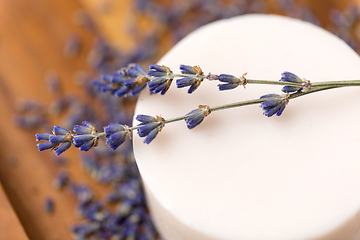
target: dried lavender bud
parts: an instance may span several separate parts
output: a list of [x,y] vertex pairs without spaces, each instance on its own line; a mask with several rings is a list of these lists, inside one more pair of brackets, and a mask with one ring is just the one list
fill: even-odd
[[196,90],[198,88],[205,77],[200,67],[198,66],[194,66],[194,67],[186,65],[180,65],[181,73],[184,74],[188,74],[193,75],[195,76],[190,76],[179,79],[176,80],[177,87],[180,88],[181,88],[189,86],[191,87],[188,89],[188,93],[190,94]]
[[169,88],[172,82],[173,78],[169,76],[172,72],[169,68],[163,65],[150,65],[150,72],[149,70],[147,75],[157,77],[148,83],[148,85],[150,92],[157,93],[161,92],[161,96],[165,94]]
[[73,142],[75,147],[80,148],[81,151],[87,151],[93,147],[96,147],[98,144],[99,136],[97,132],[97,130],[95,126],[85,121],[82,122],[83,126],[77,125],[74,126],[73,132],[77,134],[73,136]]
[[54,210],[54,203],[52,198],[50,197],[46,197],[45,199],[44,206],[44,210],[47,212],[45,213],[52,214]]
[[180,69],[182,74],[191,74],[196,75],[197,73],[194,68],[193,66],[185,65],[180,65]]
[[47,142],[39,144],[37,144],[39,151],[47,150],[49,149],[54,150],[56,151],[54,151],[56,155],[59,155],[65,151],[71,146],[72,136],[67,130],[58,126],[55,126],[52,134],[50,133],[40,134],[36,134],[36,141],[47,140]]
[[70,148],[73,136],[72,135],[69,131],[64,128],[58,126],[54,126],[53,133],[53,135],[49,137],[49,142],[53,144],[58,144],[52,149],[55,149],[54,153],[57,155],[59,155],[65,151]]
[[[304,81],[301,78],[294,74],[290,72],[284,72],[280,75],[282,75],[281,79],[278,81],[288,82],[297,83],[301,83]],[[287,93],[295,92],[303,90],[302,89],[302,87],[288,86],[284,86],[281,91]]]
[[151,65],[149,66],[150,70],[147,73],[149,76],[158,77],[166,76],[172,72],[169,68],[163,65]]
[[111,124],[105,127],[104,126],[104,131],[106,134],[106,144],[109,146],[114,150],[118,148],[124,142],[126,138],[126,136],[131,134],[128,127],[126,125],[116,124]]
[[188,115],[190,116],[186,118],[185,121],[187,124],[188,129],[192,129],[201,123],[207,115],[208,116],[211,112],[209,106],[205,105],[199,105],[198,109],[193,110],[186,115]]
[[165,123],[164,124],[165,119],[160,116],[156,116],[156,118],[146,115],[137,115],[136,120],[140,121],[141,123],[137,126],[141,126],[138,130],[138,135],[141,137],[146,137],[144,141],[144,143],[149,144],[157,135],[162,129],[164,127]]
[[164,95],[168,90],[169,89],[173,79],[171,78],[166,77],[168,76],[162,76],[164,77],[159,77],[149,82],[148,81],[148,85],[150,92],[157,93],[161,92],[161,95]]
[[261,106],[264,112],[263,114],[268,117],[270,117],[274,115],[275,114],[278,116],[280,116],[285,108],[288,101],[289,94],[288,93],[285,97],[277,94],[268,94],[260,97],[260,99],[267,98],[271,98],[261,103]]
[[185,78],[177,79],[176,82],[178,88],[181,88],[189,86],[191,87],[188,89],[188,93],[190,94],[196,90],[200,85],[202,81],[203,80],[196,77],[183,77]]
[[241,80],[238,78],[234,76],[225,74],[221,74],[220,76],[219,74],[219,81],[223,82],[227,82],[227,84],[219,84],[218,86],[220,91],[233,89],[237,87],[241,84]]

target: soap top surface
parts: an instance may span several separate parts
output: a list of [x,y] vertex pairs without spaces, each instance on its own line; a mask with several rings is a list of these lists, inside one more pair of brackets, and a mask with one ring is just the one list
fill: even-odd
[[[143,139],[134,134],[134,153],[142,177],[152,195],[177,219],[187,226],[215,238],[226,239],[266,239],[271,240],[316,238],[339,227],[360,210],[360,114],[358,103],[360,96],[360,88],[342,88],[312,94],[291,100],[280,117],[265,117],[258,105],[249,106],[213,112],[196,128],[188,130],[184,121],[167,124],[150,145],[143,144]],[[171,68],[173,72],[180,73],[179,64],[199,65],[205,73],[241,75],[246,72],[249,79],[280,80],[282,71],[290,71],[313,82],[329,80],[351,80],[360,78],[360,58],[353,50],[337,37],[314,25],[298,20],[272,15],[248,15],[215,22],[198,29],[183,39],[162,58],[159,63]],[[202,104],[214,106],[257,98],[268,93],[281,93],[281,86],[249,85],[226,91],[218,91],[217,82],[205,80],[193,94],[188,94],[186,89],[177,89],[174,82],[165,96],[150,94],[147,90],[140,94],[134,114],[160,115],[166,119],[184,115]]]

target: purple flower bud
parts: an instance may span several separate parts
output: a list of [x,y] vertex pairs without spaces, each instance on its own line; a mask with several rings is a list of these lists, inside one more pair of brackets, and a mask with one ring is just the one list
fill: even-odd
[[118,148],[121,144],[125,142],[126,138],[127,135],[130,134],[130,131],[127,126],[119,124],[111,124],[103,128],[106,134],[106,144],[109,146],[114,150]]
[[261,96],[260,99],[266,98],[270,98],[269,99],[261,103],[261,106],[264,112],[264,115],[268,117],[270,117],[274,115],[275,114],[278,116],[280,116],[285,108],[286,104],[287,104],[289,95],[288,94],[284,97],[277,94],[266,94],[268,95]]
[[207,115],[208,116],[211,112],[210,107],[206,105],[199,105],[198,109],[193,110],[186,115],[188,115],[190,116],[186,118],[185,121],[187,124],[188,129],[192,129],[201,123]]
[[[301,78],[294,74],[290,72],[283,72],[282,74],[282,78],[278,81],[287,82],[297,83],[301,83],[304,81]],[[289,93],[294,92],[301,91],[303,87],[302,86],[298,87],[292,86],[285,86],[282,88],[282,92]]]
[[156,116],[156,118],[146,115],[138,115],[135,119],[141,122],[138,126],[140,126],[140,128],[138,128],[138,135],[141,137],[146,137],[144,141],[144,143],[149,144],[157,135],[162,129],[164,127],[165,123],[165,119],[160,116]]

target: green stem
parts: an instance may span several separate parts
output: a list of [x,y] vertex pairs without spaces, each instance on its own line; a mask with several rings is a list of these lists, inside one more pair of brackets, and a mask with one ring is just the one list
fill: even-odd
[[302,85],[302,83],[288,82],[279,81],[265,80],[246,79],[246,82],[249,84],[259,84],[274,85],[291,86],[297,87],[301,87]]

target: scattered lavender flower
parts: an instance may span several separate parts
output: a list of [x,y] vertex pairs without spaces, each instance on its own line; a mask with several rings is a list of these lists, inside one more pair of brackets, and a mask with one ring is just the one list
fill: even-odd
[[129,129],[126,125],[116,124],[111,124],[105,127],[104,126],[104,131],[106,134],[106,144],[112,148],[114,150],[115,150],[126,140],[126,136],[128,135],[131,136],[131,133]]
[[83,27],[89,31],[92,32],[96,32],[97,28],[96,24],[95,22],[87,11],[83,9],[79,9],[73,13],[73,19],[74,23]]
[[95,147],[98,145],[99,135],[95,126],[90,123],[89,123],[85,121],[82,122],[83,126],[77,125],[75,125],[73,131],[75,134],[73,137],[73,142],[75,147],[80,148],[81,151],[87,151],[93,147]]
[[50,197],[46,197],[45,200],[44,205],[44,209],[48,214],[52,214],[54,210],[54,203],[52,198]]
[[58,74],[53,70],[51,69],[46,72],[45,79],[48,89],[51,94],[57,94],[61,92],[61,86]]
[[268,117],[270,117],[274,115],[275,114],[278,116],[280,116],[285,108],[289,100],[289,94],[283,96],[276,94],[268,94],[260,97],[260,99],[269,98],[269,99],[261,103],[261,106],[264,112],[264,115]]
[[60,190],[62,189],[69,184],[70,181],[68,173],[65,171],[59,171],[57,175],[53,181],[53,184],[56,189]]
[[203,80],[204,80],[205,76],[202,70],[199,66],[194,66],[194,67],[186,65],[180,65],[181,73],[183,74],[187,74],[192,75],[194,76],[189,76],[182,78],[176,80],[177,87],[180,88],[181,88],[189,86],[191,87],[188,89],[188,93],[190,94],[194,92],[200,85]]
[[72,226],[70,230],[73,235],[75,239],[84,239],[94,233],[98,230],[100,229],[100,223],[82,223],[84,224],[79,224]]
[[35,114],[29,113],[31,114],[15,114],[13,120],[14,118],[14,122],[17,126],[28,129],[37,129],[44,125],[48,124],[48,120],[45,115],[39,114]]
[[65,43],[63,53],[64,51],[64,56],[69,58],[73,58],[77,57],[80,51],[81,47],[81,40],[79,35],[75,33],[71,33],[67,38]]
[[206,117],[211,113],[210,107],[206,105],[200,105],[199,104],[198,109],[193,110],[186,115],[188,115],[190,116],[186,118],[185,121],[189,130],[194,128],[201,123],[204,119]]
[[138,129],[138,135],[141,137],[146,137],[144,141],[144,143],[149,144],[157,135],[162,129],[164,127],[165,123],[165,119],[160,116],[156,116],[156,118],[151,116],[145,115],[137,115],[136,120],[140,121],[141,123],[137,126],[141,126]]
[[53,162],[57,164],[58,165],[67,165],[68,163],[68,159],[63,157],[57,156],[53,156],[55,157],[52,157]]

